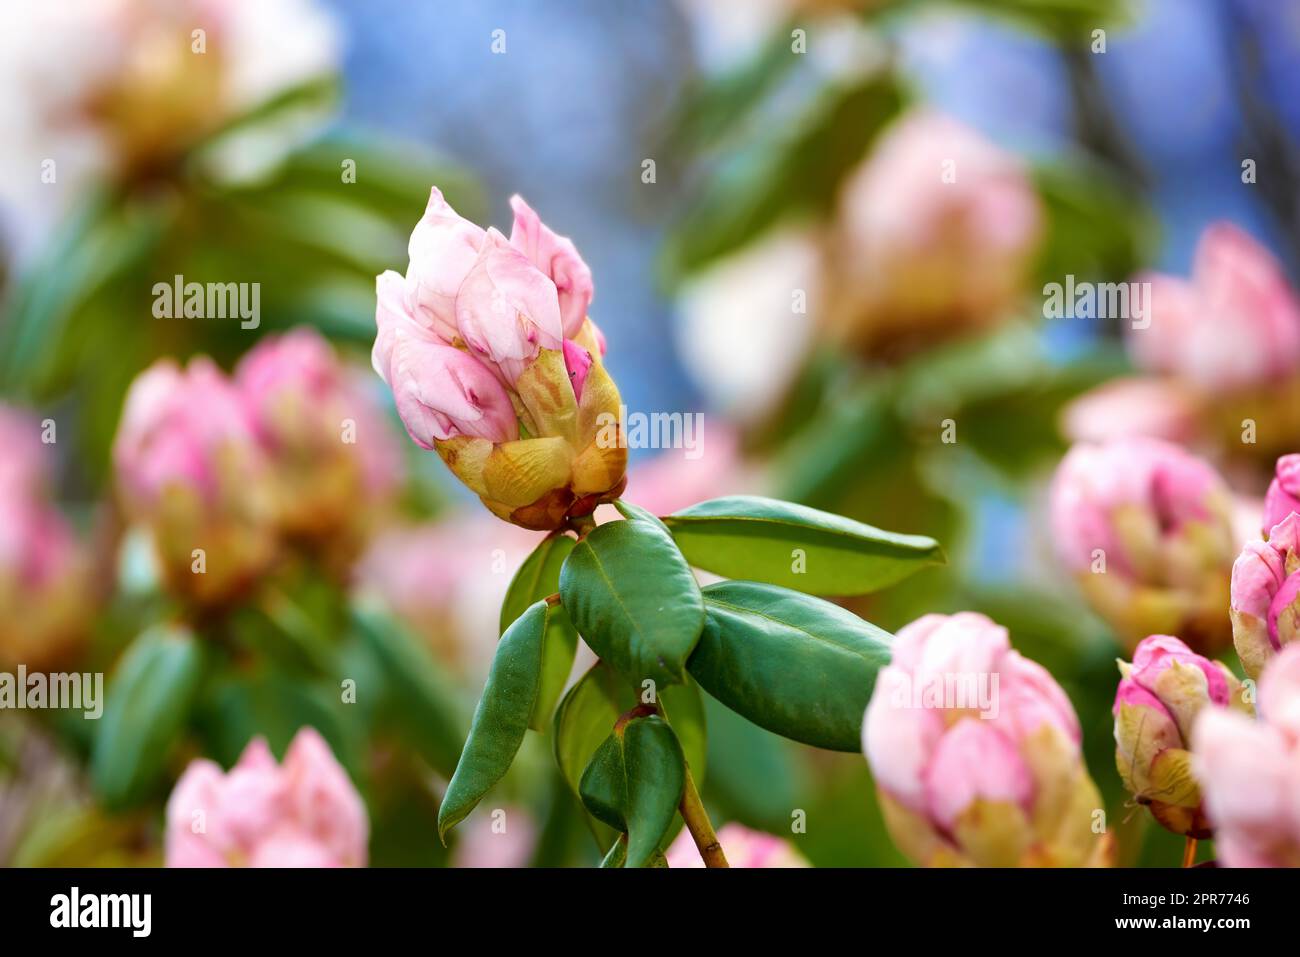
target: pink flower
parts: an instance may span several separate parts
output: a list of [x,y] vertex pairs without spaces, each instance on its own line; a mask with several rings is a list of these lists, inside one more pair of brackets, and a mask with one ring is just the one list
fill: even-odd
[[435,441],[462,435],[484,438],[494,442],[510,441],[518,436],[517,418],[505,388],[485,365],[462,350],[452,347],[416,322],[407,305],[404,286],[399,275],[390,271],[378,277],[378,332],[372,356],[374,368],[393,391],[399,413],[411,437],[423,448],[432,449]]
[[1149,371],[1172,374],[1211,393],[1233,391],[1284,378],[1300,370],[1300,305],[1277,262],[1266,248],[1231,223],[1222,222],[1209,226],[1198,243],[1190,281],[1158,274],[1138,277],[1152,284],[1149,327],[1129,329],[1127,344],[1136,362]]
[[1271,530],[1267,541],[1254,541],[1247,544],[1233,565],[1230,595],[1230,613],[1234,642],[1245,671],[1256,678],[1280,649],[1300,637],[1300,513],[1292,512]]
[[891,663],[879,673],[863,726],[863,748],[877,783],[887,827],[898,846],[921,864],[996,866],[1086,865],[1105,862],[1108,844],[1093,833],[1089,816],[1100,800],[1080,757],[1080,726],[1068,699],[1044,668],[1012,651],[1006,631],[983,615],[967,612],[951,616],[927,615],[901,630],[895,638]]
[[[184,370],[170,359],[160,359],[138,376],[129,388],[113,448],[117,484],[128,518],[150,528],[164,574],[171,588],[204,605],[225,600],[250,583],[274,556],[273,501],[267,475],[267,462],[247,406],[236,388],[208,358],[196,356]],[[195,549],[201,549],[205,566],[201,574],[193,567]]]
[[1131,664],[1120,662],[1121,677],[1113,709],[1115,720],[1116,762],[1121,778],[1140,803],[1146,805],[1165,828],[1179,834],[1202,838],[1210,835],[1196,782],[1190,771],[1190,741],[1193,725],[1202,710],[1210,706],[1233,707],[1246,713],[1254,711],[1241,695],[1241,684],[1225,665],[1196,654],[1176,637],[1151,635],[1138,644]]
[[283,763],[278,766],[263,738],[252,740],[232,770],[224,775],[215,763],[202,759],[192,762],[178,782],[167,804],[166,839],[166,867],[317,867],[364,866],[367,859],[368,825],[365,807],[351,782],[317,731],[304,726],[291,742]]
[[565,338],[571,339],[579,334],[594,294],[591,272],[570,239],[556,234],[542,223],[535,211],[520,196],[514,195],[510,202],[515,217],[510,239],[511,245],[520,250],[556,287]]
[[1071,401],[1062,412],[1062,432],[1069,441],[1097,443],[1119,438],[1148,437],[1179,443],[1187,442],[1197,434],[1199,411],[1193,396],[1173,382],[1153,379],[1120,378],[1111,380]]
[[[796,850],[790,842],[770,834],[750,829],[738,823],[730,822],[718,829],[717,836],[730,868],[806,868],[811,866],[805,857]],[[704,868],[704,863],[690,833],[684,827],[665,852],[669,868]]]
[[330,546],[344,564],[390,504],[403,476],[402,451],[380,408],[367,390],[373,379],[362,382],[361,372],[342,363],[331,345],[313,329],[302,326],[284,334],[267,336],[238,363],[235,380],[270,466],[277,518],[284,532]]
[[1204,797],[1206,810],[1215,831],[1215,845],[1219,862],[1230,867],[1300,867],[1300,860],[1300,724],[1300,647],[1287,647],[1270,662],[1259,681],[1258,704],[1262,721],[1255,722],[1240,714],[1216,708],[1204,709],[1193,730],[1193,766]]
[[1075,445],[1060,464],[1052,485],[1050,508],[1051,529],[1057,553],[1094,608],[1130,643],[1150,634],[1181,634],[1193,648],[1206,652],[1225,644],[1231,631],[1226,615],[1228,570],[1236,549],[1232,500],[1225,484],[1209,465],[1169,443],[1147,437]]
[[986,327],[1003,319],[1022,294],[1043,228],[1042,208],[1023,164],[954,119],[925,109],[904,116],[885,132],[863,167],[846,181],[840,199],[841,238],[835,255],[840,288],[831,302],[839,302],[840,321],[855,339],[874,349],[914,348],[918,339]]
[[48,451],[41,439],[42,426],[35,416],[10,406],[0,404],[0,446],[5,452],[0,458],[0,494],[11,491],[15,494],[33,496],[42,494],[49,479]]
[[1270,529],[1281,522],[1289,515],[1294,512],[1300,513],[1300,454],[1289,454],[1280,457],[1276,462],[1275,475],[1269,486],[1264,500],[1263,533],[1267,535]]
[[171,489],[182,488],[209,501],[217,496],[233,461],[258,459],[253,423],[235,387],[207,357],[195,357],[184,370],[171,359],[160,359],[138,376],[128,391],[113,451],[120,488],[130,502],[145,508]]
[[619,495],[625,478],[626,444],[618,435],[619,392],[603,367],[604,337],[585,314],[592,295],[590,273],[570,241],[551,232],[519,197],[512,199],[516,221],[509,241],[495,228],[484,231],[460,218],[434,188],[427,212],[412,237],[407,277],[389,271],[379,277],[373,366],[393,391],[398,411],[411,437],[423,448],[435,449],[460,480],[497,516],[527,529],[554,530]]

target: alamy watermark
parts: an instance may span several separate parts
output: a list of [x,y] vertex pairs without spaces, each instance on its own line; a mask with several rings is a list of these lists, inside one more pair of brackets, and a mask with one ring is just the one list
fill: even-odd
[[0,710],[49,709],[83,711],[83,719],[98,720],[103,713],[103,673],[58,673],[28,672],[25,665],[19,664],[16,673],[0,672]]
[[996,672],[954,672],[931,675],[923,682],[914,682],[911,676],[905,673],[891,686],[889,698],[891,707],[899,709],[949,709],[978,711],[980,719],[995,720],[1000,712],[999,693],[1000,675]]
[[626,405],[619,405],[618,416],[604,411],[597,416],[596,444],[600,448],[664,449],[685,449],[685,459],[692,460],[701,458],[704,451],[704,413],[660,412],[649,413],[637,412],[629,413]]
[[1109,282],[1105,283],[1077,282],[1073,274],[1067,274],[1064,283],[1051,282],[1043,286],[1044,301],[1043,314],[1045,319],[1062,319],[1067,317],[1122,320],[1131,322],[1133,330],[1145,330],[1151,325],[1151,284],[1147,282]]
[[152,288],[154,299],[152,311],[155,318],[188,318],[215,319],[238,318],[242,329],[256,329],[260,324],[260,283],[214,282],[202,283],[185,281],[182,275],[176,274],[172,283],[158,282]]

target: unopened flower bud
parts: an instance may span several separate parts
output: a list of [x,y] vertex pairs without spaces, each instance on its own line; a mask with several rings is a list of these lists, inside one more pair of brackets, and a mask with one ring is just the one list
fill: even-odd
[[[807,859],[792,846],[791,842],[774,835],[751,829],[734,822],[729,822],[718,829],[717,837],[730,868],[757,868],[768,869],[807,868],[811,866]],[[706,866],[690,832],[684,828],[666,850],[665,855],[669,868],[702,868]]]
[[1191,770],[1190,738],[1193,724],[1203,708],[1210,706],[1232,707],[1250,714],[1254,710],[1241,694],[1241,683],[1225,665],[1196,654],[1176,637],[1152,635],[1137,644],[1131,664],[1120,661],[1121,676],[1113,708],[1117,767],[1125,785],[1165,828],[1178,834],[1200,838],[1210,836],[1199,789]]
[[1231,579],[1230,612],[1234,643],[1243,666],[1249,676],[1258,677],[1268,662],[1285,646],[1300,637],[1300,513],[1289,513],[1285,519],[1271,529],[1267,541],[1254,541],[1247,544],[1233,566]]
[[1300,766],[1300,645],[1284,648],[1268,665],[1259,681],[1258,700],[1259,722],[1227,709],[1205,708],[1192,731],[1193,768],[1200,785],[1208,818],[1213,828],[1217,862],[1228,867],[1300,867],[1300,790],[1296,786],[1296,768]]
[[1176,446],[1157,439],[1135,437],[1073,446],[1058,468],[1051,491],[1051,525],[1057,553],[1094,609],[1131,645],[1150,634],[1179,634],[1197,651],[1211,652],[1227,643],[1231,632],[1226,615],[1228,574],[1236,550],[1232,499],[1226,485],[1210,466]]
[[235,380],[267,460],[277,524],[287,536],[327,548],[330,558],[345,561],[354,556],[396,492],[402,473],[401,451],[360,373],[341,362],[328,342],[315,331],[304,326],[279,336],[267,336],[238,363]]
[[930,614],[902,629],[894,639],[891,663],[880,672],[866,714],[863,731],[864,750],[876,781],[887,828],[901,850],[925,866],[1099,866],[1109,864],[1110,841],[1095,818],[1102,802],[1081,758],[1079,724],[1069,700],[1045,669],[1011,650],[1006,630],[982,615],[967,612],[951,616]]
[[165,580],[179,594],[202,605],[225,601],[253,582],[274,555],[273,503],[266,462],[245,404],[235,387],[209,359],[198,357],[183,370],[173,360],[161,359],[138,376],[128,391],[113,450],[118,489],[127,517],[150,528]]
[[399,414],[416,444],[436,450],[451,470],[499,517],[527,528],[550,531],[618,496],[624,484],[626,444],[618,430],[619,394],[602,361],[605,340],[584,312],[592,294],[589,271],[569,241],[550,232],[522,200],[514,199],[516,222],[509,241],[495,229],[484,231],[460,218],[436,190],[411,242],[412,259],[405,278],[392,271],[379,276],[373,366],[393,391]]

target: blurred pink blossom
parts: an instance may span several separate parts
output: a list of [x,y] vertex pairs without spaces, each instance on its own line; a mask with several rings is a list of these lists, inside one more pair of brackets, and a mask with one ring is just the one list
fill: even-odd
[[367,860],[368,826],[366,810],[354,786],[318,732],[306,726],[293,738],[282,764],[277,764],[263,738],[254,739],[229,773],[204,758],[192,762],[180,778],[167,803],[165,854],[167,867],[315,867],[364,866]]
[[1277,652],[1300,637],[1300,513],[1292,512],[1269,532],[1268,540],[1249,541],[1233,565],[1230,594],[1230,612],[1234,643],[1243,667],[1250,676],[1257,678]]
[[1270,661],[1259,681],[1258,697],[1259,721],[1222,709],[1204,709],[1192,730],[1193,764],[1202,791],[1208,816],[1215,830],[1215,846],[1219,863],[1231,867],[1300,867],[1300,791],[1296,777],[1300,767],[1300,646],[1289,646]]

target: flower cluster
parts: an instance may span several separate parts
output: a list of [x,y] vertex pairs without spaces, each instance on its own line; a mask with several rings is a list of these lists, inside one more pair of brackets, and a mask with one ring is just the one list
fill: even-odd
[[1288,455],[1279,460],[1276,474],[1265,499],[1264,520],[1267,539],[1248,542],[1232,567],[1230,612],[1234,643],[1246,673],[1257,678],[1272,658],[1285,646],[1300,637],[1300,506],[1295,497],[1297,472],[1300,456]]
[[1120,662],[1121,680],[1118,687],[1113,710],[1115,719],[1116,763],[1125,786],[1168,830],[1197,838],[1210,836],[1197,781],[1192,772],[1190,746],[1194,724],[1204,709],[1212,706],[1229,707],[1250,715],[1254,709],[1242,693],[1242,684],[1225,665],[1196,654],[1176,637],[1153,634],[1138,644],[1131,664]]
[[514,223],[509,240],[494,228],[484,230],[458,215],[434,187],[426,211],[411,235],[406,276],[389,270],[378,277],[377,334],[373,351],[374,368],[393,391],[397,409],[412,439],[423,448],[436,450],[451,470],[499,517],[527,528],[550,531],[616,497],[623,488],[627,446],[618,429],[619,392],[603,367],[604,340],[586,313],[593,294],[590,271],[568,239],[554,234],[518,196],[513,199]]
[[951,616],[927,615],[897,632],[889,665],[880,671],[865,717],[862,742],[878,788],[886,826],[898,847],[926,866],[1091,866],[1109,863],[1109,841],[1095,820],[1101,799],[1082,761],[1080,726],[1068,698],[1045,669],[1011,649],[1007,631],[983,615],[967,612]]
[[369,826],[365,808],[354,786],[316,730],[306,727],[299,731],[287,749],[283,764],[278,764],[263,738],[253,739],[236,764],[227,774],[206,758],[192,762],[178,781],[166,808],[166,865],[170,867],[357,867],[366,865]]
[[118,488],[128,517],[150,528],[163,574],[172,590],[201,605],[225,601],[242,591],[272,562],[282,539],[306,538],[350,556],[395,489],[400,455],[373,401],[318,334],[304,328],[279,337],[267,337],[244,358],[233,380],[202,356],[182,368],[170,359],[159,360],[136,379],[128,393],[113,450]]
[[1227,644],[1231,633],[1224,610],[1228,602],[1229,573],[1237,547],[1233,523],[1233,502],[1227,487],[1211,466],[1170,443],[1151,438],[1134,437],[1074,446],[1060,464],[1053,482],[1050,507],[1053,538],[1058,554],[1091,604],[1131,644],[1150,634],[1176,634],[1198,651],[1211,652]]

